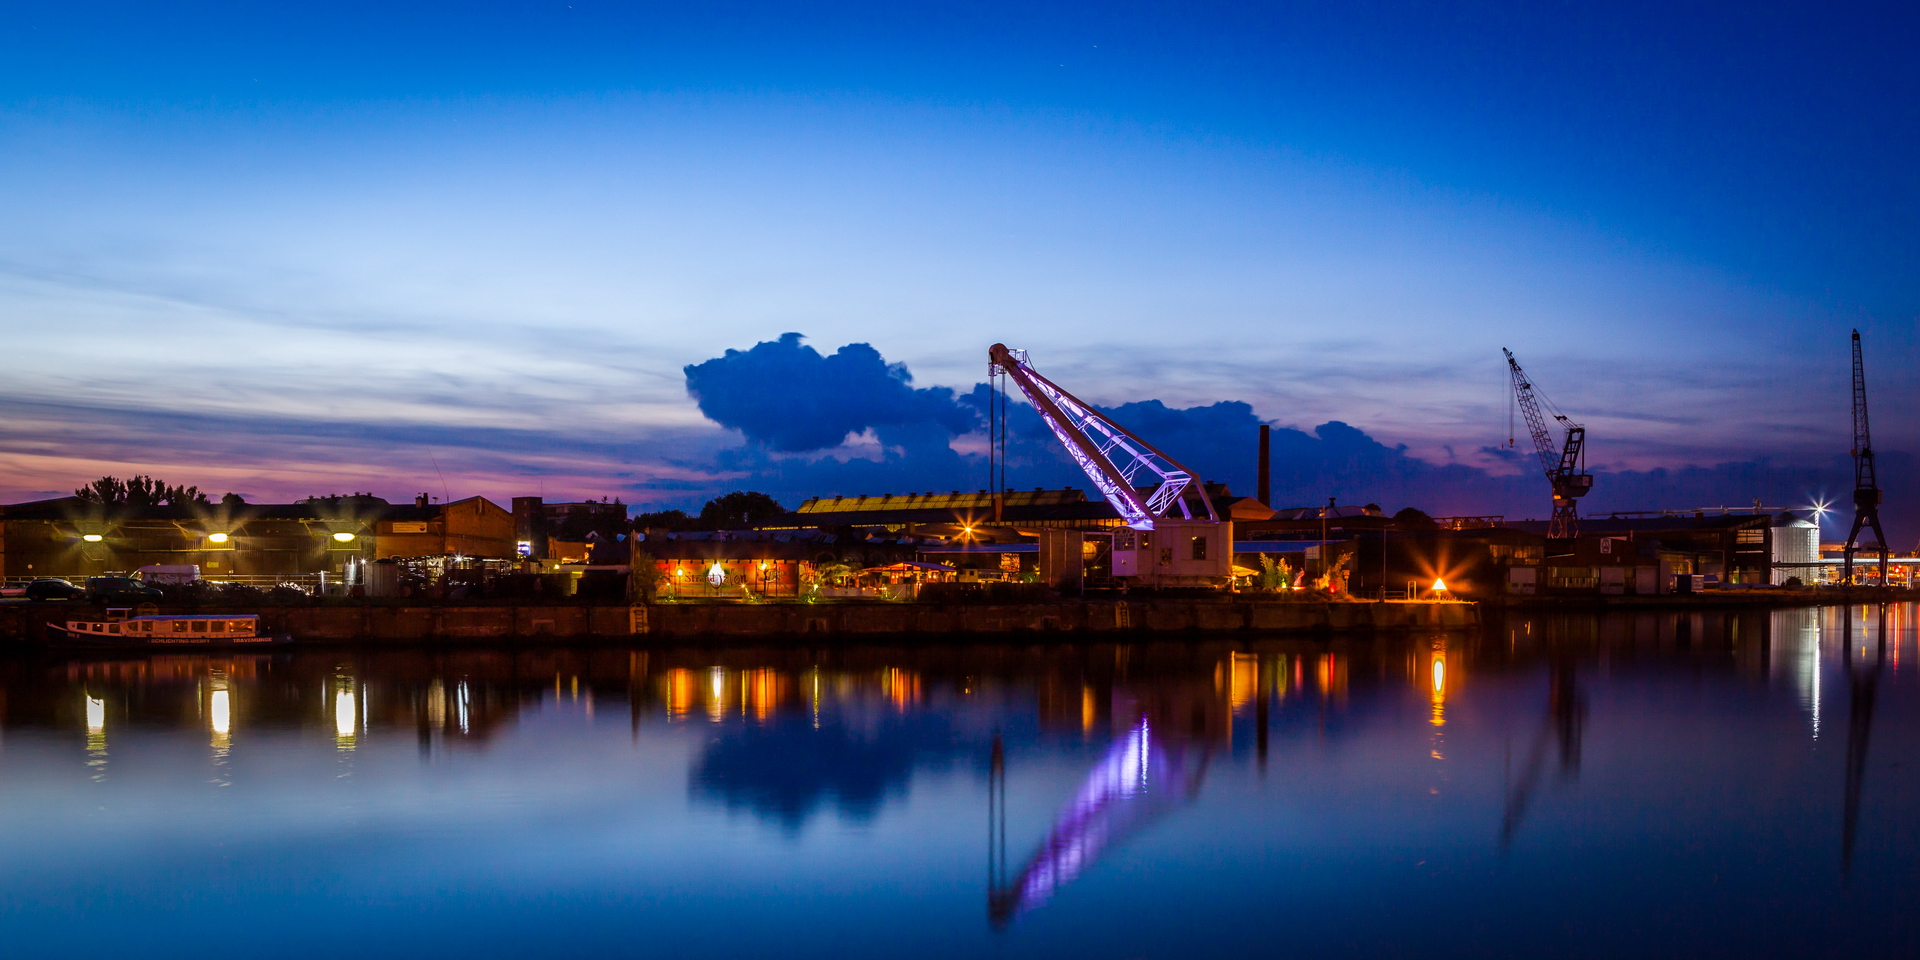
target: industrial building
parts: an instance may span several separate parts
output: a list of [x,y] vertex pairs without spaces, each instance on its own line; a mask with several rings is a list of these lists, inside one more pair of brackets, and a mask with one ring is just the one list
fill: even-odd
[[9,581],[37,577],[80,577],[137,570],[148,565],[195,565],[204,578],[242,582],[319,575],[355,583],[364,564],[386,558],[435,556],[512,557],[514,547],[512,517],[506,510],[478,496],[451,503],[431,503],[425,496],[411,504],[394,505],[377,496],[312,498],[289,504],[211,504],[131,508],[90,502],[73,497],[0,506],[0,568]]

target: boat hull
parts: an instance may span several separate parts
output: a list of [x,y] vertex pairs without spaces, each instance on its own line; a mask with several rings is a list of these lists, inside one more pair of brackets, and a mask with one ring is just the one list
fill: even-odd
[[46,637],[49,644],[58,646],[124,649],[182,649],[274,646],[293,642],[290,634],[240,637],[178,637],[125,635],[100,635],[77,632],[49,622],[46,626]]

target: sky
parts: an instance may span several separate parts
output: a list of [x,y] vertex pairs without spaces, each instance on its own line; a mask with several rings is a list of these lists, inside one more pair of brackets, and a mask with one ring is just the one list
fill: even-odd
[[[1287,430],[1278,499],[1369,498],[1448,511],[1545,516],[1546,483],[1512,447],[1504,345],[1554,402],[1588,427],[1596,510],[1846,499],[1849,329],[1865,337],[1877,450],[1896,469],[1920,439],[1908,410],[1920,300],[1914,9],[1891,5],[1659,4],[611,4],[523,4],[43,4],[12,10],[0,40],[0,320],[11,374],[0,381],[0,499],[58,496],[99,475],[145,473],[264,501],[365,490],[383,495],[600,497],[682,508],[742,486],[783,497],[983,487],[987,476],[964,413],[877,411],[835,443],[738,412],[710,415],[689,371],[765,343],[830,358],[861,343],[909,390],[974,396],[994,341],[1029,350],[1036,368],[1094,404],[1159,417],[1155,443],[1249,493],[1253,425]],[[835,382],[760,382],[768,416],[814,410]],[[1085,485],[1039,442],[1008,476],[1013,486]],[[1889,490],[1920,486],[1883,468]]]

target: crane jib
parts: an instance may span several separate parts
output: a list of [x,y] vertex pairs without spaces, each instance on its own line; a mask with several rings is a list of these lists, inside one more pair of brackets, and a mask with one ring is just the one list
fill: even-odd
[[[1153,521],[1177,505],[1183,518],[1194,518],[1184,495],[1198,476],[1157,448],[1038,373],[1018,353],[996,343],[989,350],[989,361],[1012,379],[1084,473],[1131,528],[1152,530]],[[1145,475],[1159,481],[1144,498],[1135,483]],[[1210,519],[1219,521],[1210,497],[1200,497]]]

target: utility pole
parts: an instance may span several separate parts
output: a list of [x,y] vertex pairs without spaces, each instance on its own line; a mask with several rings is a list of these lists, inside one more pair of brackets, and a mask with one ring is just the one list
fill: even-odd
[[1330,566],[1328,556],[1328,538],[1329,534],[1328,517],[1335,507],[1335,497],[1329,497],[1327,506],[1321,510],[1322,528],[1322,535],[1319,552],[1322,567],[1321,575],[1327,577],[1330,573]]

